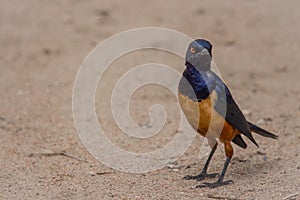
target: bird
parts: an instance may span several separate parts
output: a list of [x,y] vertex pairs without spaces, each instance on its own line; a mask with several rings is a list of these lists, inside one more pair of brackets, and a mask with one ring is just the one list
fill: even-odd
[[[180,106],[190,125],[201,135],[206,137],[211,150],[207,160],[201,172],[197,175],[188,175],[183,178],[187,180],[196,180],[201,181],[207,178],[214,178],[218,177],[217,181],[211,183],[205,182],[195,187],[200,188],[205,187],[214,188],[226,185],[233,184],[233,180],[228,180],[224,181],[225,174],[233,154],[232,142],[242,148],[246,149],[247,145],[242,136],[246,137],[259,148],[259,146],[251,133],[255,133],[265,137],[277,139],[278,136],[246,120],[246,119],[233,97],[229,89],[220,77],[212,71],[212,45],[208,40],[202,39],[196,39],[190,43],[187,49],[185,59],[185,69],[178,84],[178,97]],[[220,174],[216,173],[208,174],[207,171],[209,164],[218,146],[218,141],[224,144],[226,159],[222,170]]]

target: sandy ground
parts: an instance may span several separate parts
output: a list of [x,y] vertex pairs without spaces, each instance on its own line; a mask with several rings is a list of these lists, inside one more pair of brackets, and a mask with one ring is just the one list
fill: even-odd
[[[7,1],[1,0],[0,5],[0,95],[0,195],[1,199],[167,199],[281,199],[299,192],[300,184],[300,88],[299,80],[300,24],[299,1],[261,0],[233,1],[150,1],[83,1],[79,0],[45,1],[35,0],[19,1],[13,0]],[[234,158],[227,172],[226,179],[233,179],[236,184],[214,189],[195,189],[199,182],[182,180],[183,175],[198,173],[205,162],[197,156],[203,139],[198,136],[187,152],[174,164],[176,169],[166,167],[151,173],[139,174],[122,173],[106,167],[89,154],[81,142],[73,124],[72,111],[72,89],[76,74],[83,59],[97,44],[113,34],[132,28],[145,26],[157,26],[175,29],[194,38],[203,37],[209,39],[214,45],[214,58],[231,90],[242,109],[247,111],[247,118],[278,134],[280,138],[278,141],[255,136],[260,146],[259,150],[247,140],[249,147],[245,150],[235,146]],[[158,136],[147,141],[125,140],[119,129],[112,128],[113,122],[107,106],[109,102],[105,94],[110,94],[112,86],[108,84],[97,97],[96,105],[99,121],[104,121],[109,137],[122,148],[139,151],[147,151],[165,144],[177,131],[178,111],[171,108],[178,100],[169,92],[161,88],[146,88],[132,97],[134,101],[131,109],[133,117],[138,123],[145,124],[148,120],[148,106],[158,101],[165,105],[168,112],[168,124]],[[165,53],[149,52],[131,54],[120,59],[112,66],[124,66],[114,73],[108,73],[107,77],[116,80],[118,76],[135,65],[154,61],[172,65],[181,72],[184,68],[183,61]],[[221,170],[225,157],[221,144],[208,171],[217,173]],[[64,152],[82,160],[78,160],[62,155],[35,155],[47,152]],[[293,199],[300,199],[299,195]]]

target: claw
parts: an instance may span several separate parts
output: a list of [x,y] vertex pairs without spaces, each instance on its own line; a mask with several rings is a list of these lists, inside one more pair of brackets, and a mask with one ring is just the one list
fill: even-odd
[[219,174],[217,173],[209,174],[205,173],[201,173],[195,176],[189,175],[188,175],[182,178],[185,180],[194,180],[201,181],[207,178],[215,178],[219,176]]
[[221,181],[217,180],[219,181],[212,183],[204,183],[200,185],[196,186],[196,188],[205,188],[203,187],[215,188],[221,186],[232,184],[233,184],[235,183],[231,180],[225,181]]

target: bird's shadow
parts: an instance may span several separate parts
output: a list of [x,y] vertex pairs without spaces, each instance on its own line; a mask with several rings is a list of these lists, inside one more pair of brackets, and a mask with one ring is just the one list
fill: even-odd
[[263,158],[260,160],[254,160],[253,157],[246,160],[239,161],[241,160],[235,158],[231,164],[231,169],[228,175],[234,178],[242,179],[245,178],[249,178],[249,176],[261,176],[265,175],[268,176],[273,173],[271,172],[277,172],[280,168],[279,160],[264,160]]

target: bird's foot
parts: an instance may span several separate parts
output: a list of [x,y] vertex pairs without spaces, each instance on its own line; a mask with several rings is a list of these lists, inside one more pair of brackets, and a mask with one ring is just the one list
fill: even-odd
[[201,181],[207,178],[214,178],[219,176],[219,174],[217,173],[209,174],[205,173],[201,173],[199,174],[194,176],[190,175],[188,175],[182,178],[185,180],[194,180]]
[[212,183],[204,183],[200,185],[196,186],[196,188],[205,188],[203,187],[215,188],[221,186],[232,184],[233,184],[235,183],[231,180],[225,181],[221,181],[217,180],[219,181]]

